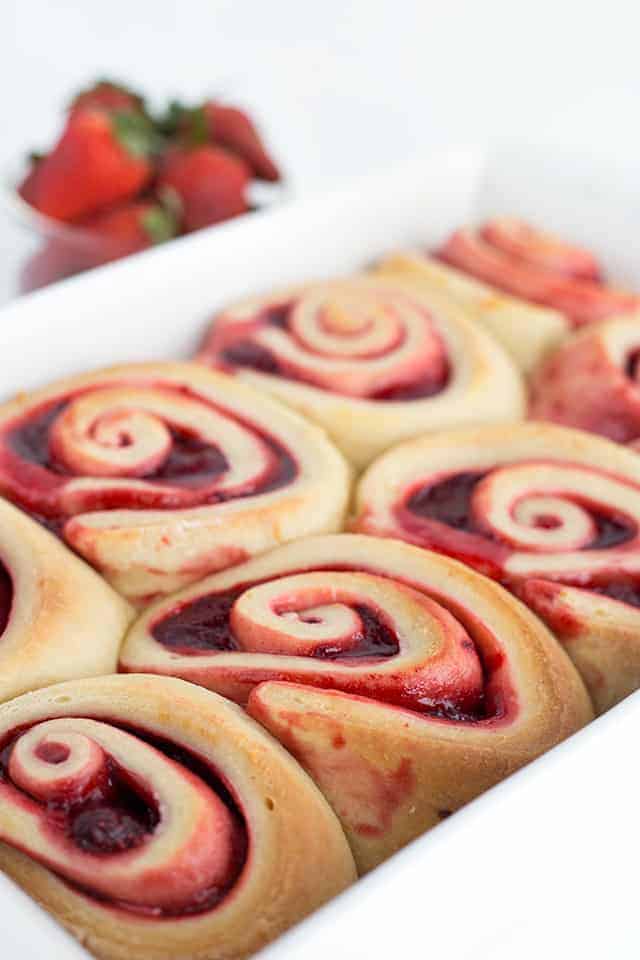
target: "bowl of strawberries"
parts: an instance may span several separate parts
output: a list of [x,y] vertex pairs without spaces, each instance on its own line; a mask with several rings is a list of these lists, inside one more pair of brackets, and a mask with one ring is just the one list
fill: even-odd
[[260,192],[261,201],[256,201],[256,180],[281,187],[282,176],[251,117],[244,110],[212,98],[192,107],[173,101],[160,113],[150,111],[143,96],[120,84],[103,79],[77,95],[70,105],[60,137],[47,153],[30,155],[27,170],[8,197],[12,215],[38,235],[38,247],[20,268],[19,292],[27,292],[77,273],[141,251],[179,236],[241,216],[279,195],[278,188]]

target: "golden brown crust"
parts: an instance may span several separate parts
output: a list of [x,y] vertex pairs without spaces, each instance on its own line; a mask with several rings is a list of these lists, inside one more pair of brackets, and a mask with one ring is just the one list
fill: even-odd
[[[520,417],[524,409],[523,387],[517,371],[500,345],[474,324],[465,307],[408,277],[357,276],[282,290],[235,304],[216,316],[208,339],[197,358],[203,363],[233,371],[245,382],[266,391],[323,426],[349,460],[360,469],[387,448],[417,434],[467,423],[493,422]],[[268,353],[280,365],[276,373],[260,372],[230,358],[229,345],[237,342]],[[276,329],[264,318],[283,304],[289,304],[291,330]],[[398,388],[416,386],[418,392],[384,399]],[[420,384],[433,377],[433,391],[420,394]]]
[[385,257],[376,269],[384,275],[411,276],[426,288],[457,303],[467,309],[508,352],[523,371],[528,374],[532,372],[543,357],[568,335],[571,328],[568,319],[559,311],[536,305],[504,293],[426,254],[409,252],[398,252]]
[[[67,403],[47,427],[48,442],[67,469],[66,477],[40,466],[28,484],[21,475],[24,463],[8,457],[0,468],[0,492],[36,513],[57,512],[65,540],[106,576],[115,589],[141,603],[286,541],[313,533],[332,531],[341,528],[350,488],[350,473],[346,463],[321,430],[269,398],[261,396],[235,380],[195,364],[167,363],[121,366],[66,379],[0,407],[0,441],[8,451],[10,431],[59,401]],[[190,480],[189,470],[158,480],[155,473],[171,455],[176,429],[200,442],[205,453],[219,451],[223,458],[218,471]]]
[[[638,607],[640,576],[640,457],[631,450],[584,432],[548,424],[531,422],[447,433],[404,444],[377,460],[363,477],[356,494],[354,529],[377,535],[399,537],[478,565],[512,588],[554,631],[579,669],[599,714],[640,685],[640,611]],[[475,523],[474,531],[465,533],[412,516],[407,504],[408,492],[428,488],[448,477],[467,474],[484,478],[470,495],[469,508]]]
[[[199,583],[151,608],[132,628],[123,649],[122,664],[127,669],[174,673],[247,701],[249,711],[289,748],[316,780],[340,817],[360,871],[368,870],[446,815],[581,727],[593,714],[584,686],[568,658],[540,621],[507,591],[457,562],[397,541],[345,534],[298,541]],[[239,596],[231,613],[240,649],[236,652],[190,651],[164,646],[154,631],[157,625],[206,597]],[[347,627],[347,606],[356,612],[364,605],[375,611],[400,638],[398,651],[378,661],[321,660],[309,654],[299,643],[343,644],[363,626]],[[479,655],[490,684],[480,696],[472,665]],[[423,655],[420,675],[412,651],[421,637],[437,637]],[[468,694],[475,704],[467,717],[448,709]],[[428,699],[440,690],[444,713],[429,714]],[[286,616],[279,626],[269,611],[283,602]],[[491,716],[472,714],[485,697]],[[414,608],[416,594],[429,599],[422,613]],[[379,685],[385,674],[391,680],[387,688]],[[301,610],[302,621],[292,619],[294,610]],[[279,656],[268,652],[278,642]]]
[[8,621],[0,639],[0,702],[28,691],[67,679],[101,675],[115,671],[121,642],[133,615],[132,608],[89,567],[74,555],[51,534],[10,504],[0,498],[0,560],[11,580],[12,594]]
[[[156,735],[194,753],[210,764],[229,786],[246,823],[250,840],[249,857],[235,885],[215,908],[200,914],[161,918],[106,906],[95,898],[78,892],[25,854],[5,844],[0,845],[0,866],[44,905],[101,960],[127,960],[134,955],[145,960],[235,960],[246,957],[349,884],[354,878],[353,862],[340,827],[326,802],[296,762],[239,708],[212,693],[175,679],[130,675],[63,684],[23,697],[0,708],[0,736],[25,723],[30,726],[55,717],[90,717],[107,725],[117,722]],[[12,800],[0,792],[0,833],[4,838],[12,828]]]

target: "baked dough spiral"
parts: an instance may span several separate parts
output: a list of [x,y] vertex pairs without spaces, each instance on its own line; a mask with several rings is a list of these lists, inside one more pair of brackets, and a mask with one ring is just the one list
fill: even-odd
[[549,350],[557,345],[573,329],[608,317],[640,310],[640,297],[604,285],[600,263],[587,251],[570,245],[517,219],[504,217],[489,221],[479,228],[465,227],[454,232],[433,256],[420,253],[398,253],[385,258],[380,268],[383,273],[415,276],[427,288],[448,296],[467,307],[507,349],[525,372],[530,373]]
[[60,534],[67,544],[92,563],[121,593],[140,603],[298,536],[340,529],[349,493],[350,473],[341,456],[320,430],[285,408],[231,378],[194,364],[165,363],[123,366],[70,378],[0,406],[0,492]]
[[115,672],[121,641],[134,614],[127,603],[88,566],[73,554],[52,535],[8,502],[0,499],[0,702],[28,691],[64,680]]
[[640,457],[625,448],[584,432],[547,424],[530,422],[501,427],[444,433],[399,446],[372,465],[357,489],[355,529],[372,534],[399,538],[458,558],[508,586],[544,619],[565,646],[586,684],[599,713],[640,687]]
[[406,544],[344,533],[296,542],[205,580],[151,607],[131,629],[122,651],[120,669],[176,675],[233,697],[279,739],[313,776],[341,819],[360,871],[366,871],[441,819],[587,722],[592,714],[586,691],[570,661],[538,619],[506,591],[463,565]]
[[355,874],[353,860],[337,819],[316,787],[291,756],[238,707],[199,687],[169,678],[114,676],[55,685],[0,706],[0,866],[103,960],[236,960],[250,954],[353,881]]
[[577,333],[546,358],[534,374],[531,384],[531,415],[537,419],[553,421],[600,434],[620,443],[632,443],[640,437],[640,314],[607,321]]
[[349,459],[359,468],[397,441],[428,431],[465,423],[490,422],[521,417],[523,406],[522,384],[516,370],[500,346],[470,321],[465,310],[408,280],[359,276],[283,290],[239,303],[217,314],[198,359],[202,362],[236,374],[252,386],[262,388],[322,425]]

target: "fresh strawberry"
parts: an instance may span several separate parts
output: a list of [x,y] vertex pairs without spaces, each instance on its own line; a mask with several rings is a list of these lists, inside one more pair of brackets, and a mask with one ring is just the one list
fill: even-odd
[[135,201],[115,207],[85,219],[80,226],[91,235],[86,244],[87,265],[95,266],[143,250],[172,238],[178,234],[178,223],[174,214],[168,207],[153,201]]
[[206,145],[195,147],[174,146],[169,150],[161,161],[158,179],[158,190],[175,194],[181,207],[183,228],[188,232],[231,218],[247,210],[246,190],[250,179],[250,171],[244,162],[221,148]]
[[246,113],[235,107],[224,105],[216,101],[207,101],[203,107],[207,120],[209,136],[215,143],[225,147],[240,156],[247,164],[257,178],[275,182],[281,179],[280,171],[270,156],[254,124]]
[[147,118],[132,112],[108,111],[101,109],[79,109],[71,113],[62,136],[52,151],[34,167],[20,188],[21,196],[43,213],[61,220],[70,221],[92,213],[110,204],[132,198],[142,190],[152,177],[152,165],[150,159],[154,144],[155,134]]
[[172,103],[162,123],[165,132],[171,135],[178,135],[184,140],[194,146],[208,142],[225,148],[245,161],[255,178],[271,181],[281,180],[281,174],[268,152],[254,124],[246,113],[235,107],[222,104],[210,99],[197,108],[187,108],[176,102]]
[[145,112],[145,102],[143,97],[124,85],[103,79],[98,81],[92,86],[82,91],[75,97],[70,106],[70,110],[91,109],[97,108],[111,110]]

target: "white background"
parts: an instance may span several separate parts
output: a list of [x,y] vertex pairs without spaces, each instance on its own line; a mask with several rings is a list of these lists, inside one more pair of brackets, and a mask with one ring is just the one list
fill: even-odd
[[382,166],[426,143],[445,140],[560,139],[627,152],[637,146],[640,84],[637,0],[354,0],[2,0],[0,30],[0,98],[3,102],[0,160],[6,167],[24,148],[46,145],[58,127],[60,107],[76,87],[101,74],[117,76],[156,95],[173,94],[197,97],[206,92],[222,92],[254,106],[297,185],[311,188],[370,166]]
[[[27,149],[47,147],[60,128],[61,108],[75,89],[103,74],[137,85],[158,102],[168,94],[197,99],[207,93],[220,93],[250,106],[261,121],[295,192],[317,189],[368,168],[380,168],[434,143],[512,140],[567,142],[618,155],[633,153],[640,142],[639,4],[633,0],[371,0],[0,0],[0,100],[1,104],[0,169],[8,179]],[[17,229],[5,212],[0,212],[0,304],[12,293],[30,238]]]

